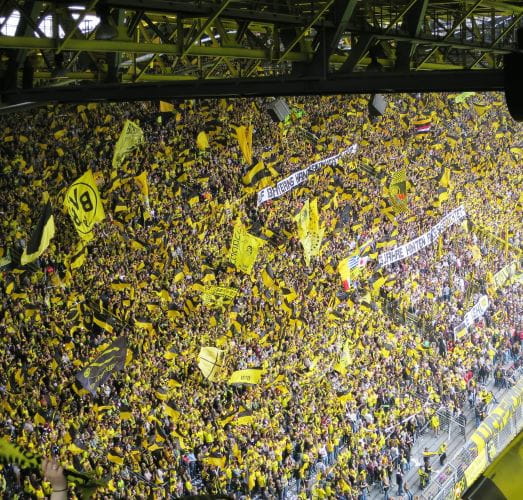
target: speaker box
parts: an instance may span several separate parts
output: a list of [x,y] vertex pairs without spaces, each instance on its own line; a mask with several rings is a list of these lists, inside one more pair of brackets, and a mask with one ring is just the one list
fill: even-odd
[[369,113],[371,117],[377,117],[382,116],[385,112],[387,104],[383,95],[379,94],[374,94],[371,98],[369,102]]
[[283,122],[287,117],[290,113],[290,110],[285,100],[281,98],[278,98],[270,103],[267,108],[268,112],[272,119],[276,122]]
[[[523,54],[517,53],[512,53],[504,56],[504,75],[505,97],[508,109],[513,119],[519,122],[523,121]],[[523,49],[523,28],[519,28],[517,32],[517,42],[518,48]]]

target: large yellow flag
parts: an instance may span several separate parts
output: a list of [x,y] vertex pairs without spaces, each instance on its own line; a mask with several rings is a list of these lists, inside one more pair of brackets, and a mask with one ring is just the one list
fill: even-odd
[[196,141],[198,149],[203,150],[207,149],[209,146],[208,138],[206,133],[205,131],[201,131],[198,135]]
[[202,347],[198,356],[198,366],[207,380],[211,381],[215,381],[218,377],[222,368],[223,358],[223,351],[214,347]]
[[297,224],[298,228],[298,235],[301,241],[307,236],[310,223],[310,204],[309,200],[307,200],[298,214],[294,218]]
[[235,127],[237,137],[243,157],[245,161],[248,165],[252,165],[252,140],[253,126],[250,124],[247,128],[246,126]]
[[122,131],[116,144],[112,161],[112,166],[117,169],[121,164],[125,156],[138,145],[144,141],[144,135],[142,129],[136,124],[130,120],[126,120]]
[[95,223],[103,220],[105,216],[99,192],[93,177],[92,171],[89,170],[74,182],[65,194],[64,205],[67,209],[75,227],[78,233],[82,239],[87,240],[92,239],[92,234]]
[[317,199],[313,199],[310,203],[308,199],[301,210],[294,218],[298,226],[298,235],[304,250],[304,258],[307,265],[310,265],[310,260],[311,256],[319,255],[324,232],[324,228],[320,226]]
[[147,178],[147,171],[143,171],[139,176],[135,176],[134,178],[135,182],[144,198],[145,199],[147,200],[149,194]]
[[235,225],[229,255],[229,261],[235,265],[238,269],[247,274],[251,273],[260,247],[265,243],[265,241],[248,233],[242,222],[238,219]]
[[439,186],[449,188],[450,186],[450,177],[451,171],[448,167],[444,167],[442,170],[438,179],[439,183]]

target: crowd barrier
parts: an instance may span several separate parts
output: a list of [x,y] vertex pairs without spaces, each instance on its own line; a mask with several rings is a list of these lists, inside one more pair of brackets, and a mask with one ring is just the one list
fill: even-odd
[[518,381],[495,408],[474,432],[466,443],[445,466],[426,488],[421,496],[422,500],[451,500],[458,499],[475,481],[479,476],[494,460],[502,451],[519,433],[523,427],[523,378],[520,371]]

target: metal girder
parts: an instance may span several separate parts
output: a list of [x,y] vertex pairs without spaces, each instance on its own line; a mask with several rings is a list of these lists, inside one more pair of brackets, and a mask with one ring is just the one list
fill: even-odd
[[[519,21],[523,16],[523,12],[522,12],[516,16],[512,22],[493,42],[490,47],[492,50],[509,32],[516,26]],[[469,69],[473,69],[483,58],[488,52],[485,52],[475,60],[472,64]]]
[[357,43],[351,50],[347,59],[340,68],[338,72],[341,73],[349,73],[353,71],[359,62],[367,52],[373,40],[374,36],[371,34],[362,34],[359,38]]
[[[147,11],[162,12],[171,12],[178,13],[184,17],[192,17],[207,18],[212,16],[217,4],[209,1],[175,1],[153,0],[108,0],[105,2],[108,6],[124,9],[146,9]],[[297,27],[306,25],[308,21],[307,17],[300,15],[295,15],[264,9],[232,8],[227,8],[222,12],[222,16],[230,19],[256,21],[267,23],[278,23],[282,25],[297,26]],[[328,26],[333,26],[333,22],[327,22]],[[72,3],[66,1],[62,2],[58,0],[57,3]]]
[[479,91],[502,90],[504,82],[503,72],[496,70],[479,71],[404,72],[390,73],[353,73],[350,78],[334,77],[326,79],[308,78],[291,79],[271,78],[204,80],[199,79],[194,81],[173,83],[167,85],[155,84],[115,85],[94,86],[90,85],[54,88],[41,88],[19,91],[6,92],[4,96],[7,103],[54,101],[59,102],[85,102],[101,100],[126,101],[160,99],[204,98],[221,96],[227,97],[276,96],[286,95],[347,94],[376,93],[421,92],[462,91],[469,90]]
[[307,70],[307,75],[309,76],[328,73],[328,61],[331,54],[337,50],[341,37],[348,25],[350,19],[357,5],[357,0],[336,0],[327,16],[338,20],[337,27],[331,28],[321,27],[319,45]]
[[[456,30],[474,11],[481,4],[483,0],[477,0],[463,15],[454,25],[448,32],[443,39],[444,42],[449,39]],[[432,55],[439,49],[436,45],[422,60],[422,61],[417,64],[415,69],[419,69],[425,62],[429,60]]]
[[[23,75],[21,64],[12,62],[13,53],[22,63],[29,50],[35,73],[35,86],[102,81],[107,75],[106,63],[114,80],[117,76],[130,87],[138,82],[168,82],[184,79],[219,79],[270,75],[285,79],[302,76],[328,81],[337,72],[355,74],[377,60],[389,78],[397,71],[455,69],[474,69],[478,73],[503,64],[500,56],[517,51],[513,33],[519,22],[523,7],[513,0],[370,0],[364,2],[356,0],[193,0],[98,0],[112,15],[118,12],[118,37],[111,40],[95,40],[96,31],[87,32],[81,18],[92,13],[97,0],[55,0],[51,2],[28,0],[2,0],[16,7],[35,5],[31,12],[22,11],[17,36],[0,36],[0,52],[9,57],[8,70],[4,72],[4,89],[8,73],[10,85],[18,85]],[[52,35],[45,29],[46,36],[37,26],[45,16],[53,16]],[[46,61],[49,71],[42,71],[41,55]],[[125,64],[117,64],[117,55],[125,57]],[[89,54],[96,64],[92,64],[82,52]],[[88,7],[83,9],[69,9],[73,5]],[[58,57],[56,67],[52,64],[53,56]],[[82,17],[73,20],[73,11]],[[27,77],[31,66],[26,63]],[[483,59],[489,57],[488,66]]]
[[288,45],[280,56],[277,62],[282,62],[295,46],[305,35],[309,31],[313,25],[315,25],[322,16],[327,9],[333,4],[334,0],[329,0],[316,14],[313,18]]
[[76,32],[79,27],[83,21],[87,13],[95,7],[99,0],[92,0],[85,10],[80,16],[76,22],[73,28],[68,31],[63,39],[61,39],[59,45],[56,47],[55,54],[59,54],[63,49],[64,46],[67,42]]
[[[405,15],[402,27],[411,37],[415,38],[419,33],[423,24],[428,4],[428,0],[417,0],[417,1],[409,12]],[[396,66],[397,70],[404,71],[410,69],[411,58],[416,46],[414,42],[409,41],[398,43],[396,53]]]
[[222,0],[222,1],[218,8],[214,10],[194,37],[187,45],[184,49],[181,55],[184,56],[190,52],[195,43],[199,41],[201,37],[205,32],[215,21],[223,12],[229,4],[231,0]]

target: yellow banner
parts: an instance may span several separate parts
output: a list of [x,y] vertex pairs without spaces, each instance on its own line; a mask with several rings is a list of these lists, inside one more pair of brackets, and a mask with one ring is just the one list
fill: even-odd
[[92,240],[92,233],[95,223],[103,220],[105,215],[99,192],[94,180],[91,170],[89,170],[74,182],[67,191],[64,200],[64,204],[80,237],[85,240]]
[[498,289],[504,286],[508,281],[510,284],[512,276],[516,275],[517,269],[517,263],[518,262],[514,261],[504,267],[499,271],[495,273],[493,277],[495,288]]
[[239,219],[235,225],[229,255],[229,261],[235,265],[239,270],[247,274],[251,273],[260,247],[265,243],[265,241],[248,233]]
[[262,369],[246,369],[233,372],[231,376],[228,381],[229,385],[237,384],[256,385],[260,382],[263,371]]
[[232,303],[238,292],[236,288],[229,287],[215,286],[207,286],[203,288],[202,298],[203,304],[209,306],[219,306]]
[[135,148],[136,146],[144,141],[144,135],[142,129],[132,121],[126,120],[122,131],[115,147],[112,163],[113,168],[118,168],[121,164],[126,154]]

